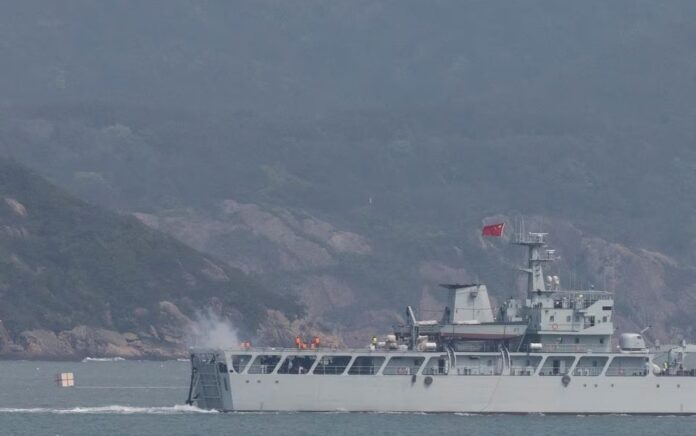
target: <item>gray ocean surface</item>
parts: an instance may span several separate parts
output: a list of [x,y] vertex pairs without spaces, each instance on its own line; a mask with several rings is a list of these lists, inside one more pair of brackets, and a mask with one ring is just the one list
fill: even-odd
[[[653,416],[649,417],[625,416],[582,416],[427,414],[270,413],[216,413],[185,406],[190,368],[188,362],[108,361],[66,362],[40,362],[12,361],[0,363],[0,435],[217,435],[224,434],[247,435],[421,435],[574,435],[578,434],[609,435],[696,435],[696,417]],[[60,372],[75,373],[76,388],[58,388],[54,382],[55,375]],[[534,392],[520,392],[520,400]]]

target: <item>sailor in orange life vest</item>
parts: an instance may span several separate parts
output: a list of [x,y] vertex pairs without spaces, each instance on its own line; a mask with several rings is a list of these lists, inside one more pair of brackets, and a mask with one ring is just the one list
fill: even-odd
[[315,336],[309,344],[303,342],[300,336],[296,336],[295,340],[295,344],[298,349],[303,349],[303,350],[308,348],[312,349],[316,349],[319,348],[321,342],[319,337]]

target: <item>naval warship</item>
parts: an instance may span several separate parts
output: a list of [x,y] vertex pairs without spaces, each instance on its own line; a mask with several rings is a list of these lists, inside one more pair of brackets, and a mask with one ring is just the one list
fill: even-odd
[[[528,277],[525,299],[507,299],[494,311],[485,284],[444,284],[448,299],[440,320],[419,320],[411,306],[406,308],[406,321],[381,338],[376,337],[363,349],[339,349],[297,346],[292,348],[252,348],[247,344],[228,349],[191,349],[191,379],[187,402],[201,408],[225,411],[316,411],[612,414],[696,414],[696,371],[687,368],[686,357],[691,348],[684,343],[661,353],[659,359],[647,345],[642,332],[621,334],[614,338],[614,298],[612,292],[592,289],[562,290],[558,276],[544,276],[543,266],[556,258],[555,251],[546,247],[546,233],[520,233],[510,242],[526,248],[528,261],[521,269]],[[500,224],[488,235],[499,236],[503,228]]]

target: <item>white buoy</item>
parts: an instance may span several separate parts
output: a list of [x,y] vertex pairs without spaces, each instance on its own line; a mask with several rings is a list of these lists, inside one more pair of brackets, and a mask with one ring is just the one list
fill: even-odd
[[74,374],[71,372],[68,372],[64,373],[58,373],[56,376],[56,384],[60,387],[74,387]]

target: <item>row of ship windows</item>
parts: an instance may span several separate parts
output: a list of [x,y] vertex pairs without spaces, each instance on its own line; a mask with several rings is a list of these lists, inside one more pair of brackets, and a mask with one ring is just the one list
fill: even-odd
[[[502,373],[502,361],[499,356],[483,355],[462,355],[457,357],[456,368],[449,368],[449,362],[446,356],[431,357],[423,368],[425,358],[414,356],[395,356],[390,358],[385,365],[386,356],[357,356],[351,364],[352,356],[322,356],[317,362],[317,355],[291,355],[284,359],[279,355],[257,355],[252,363],[252,355],[231,355],[231,372],[253,374],[290,374],[341,375],[346,373],[350,375],[413,375],[422,370],[422,374],[433,375],[444,375],[452,372],[458,375],[498,375]],[[609,361],[609,356],[582,356],[575,365],[576,356],[549,356],[542,363],[542,356],[513,356],[509,363],[510,375],[517,376],[557,376],[571,373],[576,376],[600,376],[606,368],[605,376],[644,376],[648,374],[649,363],[645,357],[618,356]],[[219,367],[221,372],[227,372],[227,366],[221,363]]]
[[[595,320],[596,320],[595,316],[588,316],[584,318],[588,324],[595,325]],[[606,323],[608,322],[608,318],[607,316],[603,316],[601,320],[597,320],[597,322],[602,322]],[[556,322],[555,315],[550,315],[549,317],[549,321],[552,322]],[[567,323],[571,323],[572,322],[572,318],[569,314],[565,319]],[[581,321],[581,317],[580,316],[576,316],[575,318],[575,322],[579,322]]]

